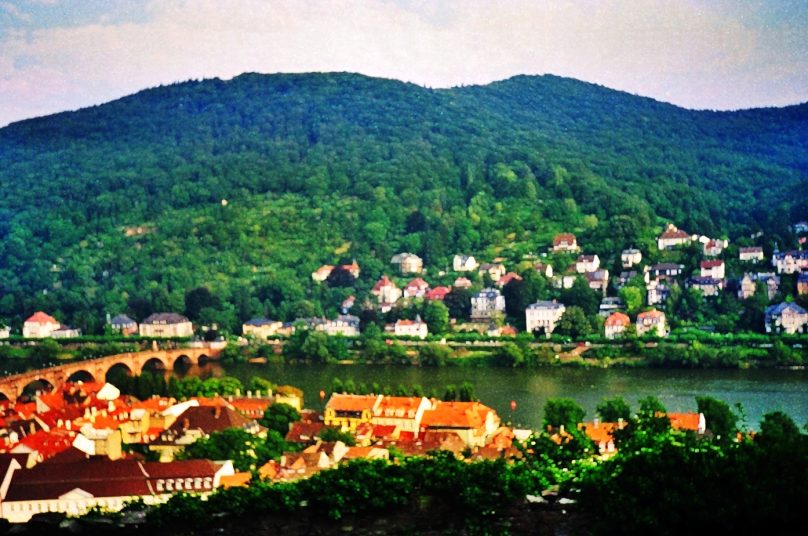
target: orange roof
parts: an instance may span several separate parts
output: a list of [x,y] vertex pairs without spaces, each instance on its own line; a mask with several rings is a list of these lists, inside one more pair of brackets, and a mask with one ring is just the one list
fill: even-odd
[[642,319],[651,318],[660,318],[665,315],[661,311],[654,309],[644,312],[638,314],[638,320]]
[[234,487],[246,487],[250,480],[252,475],[250,472],[237,472],[232,475],[222,475],[220,478],[220,483],[222,487],[226,489]]
[[395,284],[384,274],[377,282],[373,287],[373,291],[378,292],[384,287],[391,286],[395,287]]
[[698,431],[700,422],[700,413],[666,413],[671,423],[672,428],[679,430],[685,430]]
[[414,278],[414,279],[410,281],[407,285],[407,287],[415,287],[419,288],[424,289],[429,287],[429,285],[426,281],[421,278]]
[[435,409],[425,411],[421,422],[421,427],[431,427],[470,428],[479,428],[483,426],[485,422],[487,413],[495,411],[478,402],[439,402]]
[[606,319],[605,324],[607,326],[620,326],[618,325],[626,326],[630,324],[630,318],[626,314],[619,312],[614,312]]
[[232,405],[225,399],[223,397],[217,396],[211,398],[198,396],[199,397],[193,397],[189,400],[194,400],[198,401],[200,407],[228,407],[232,408]]
[[387,409],[398,410],[404,410],[405,412],[417,410],[420,404],[422,399],[418,397],[406,397],[384,396],[379,404],[376,408],[374,413],[377,415],[382,415]]
[[327,409],[332,409],[336,411],[355,411],[372,410],[377,401],[378,396],[374,395],[356,395],[338,394],[334,393],[330,398],[326,406]]
[[562,243],[566,243],[571,244],[576,242],[576,238],[574,234],[568,233],[560,233],[554,237],[553,241],[553,245],[556,246]]
[[517,274],[513,272],[508,272],[500,278],[497,282],[497,286],[504,286],[513,280],[521,281],[523,278]]
[[265,411],[272,403],[272,399],[256,398],[240,398],[238,399],[233,399],[230,403],[236,410],[243,411]]
[[142,409],[147,410],[153,412],[160,412],[168,408],[171,404],[170,400],[166,398],[157,397],[153,397],[146,400],[137,402],[132,405],[132,409]]
[[607,443],[613,440],[613,432],[621,427],[619,423],[605,422],[600,423],[588,422],[584,422],[582,426],[587,436],[596,443],[606,442]]
[[690,237],[686,232],[680,230],[673,225],[670,223],[660,237],[660,238],[665,239],[672,239],[677,238],[682,239]]
[[27,323],[53,324],[60,324],[55,318],[41,311],[37,311],[24,322]]

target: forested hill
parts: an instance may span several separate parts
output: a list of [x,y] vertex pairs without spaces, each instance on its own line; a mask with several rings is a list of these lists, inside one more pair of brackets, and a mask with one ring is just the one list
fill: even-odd
[[622,246],[647,244],[666,220],[692,232],[737,237],[761,230],[782,244],[788,241],[787,224],[808,215],[808,105],[732,112],[693,111],[574,80],[550,76],[521,76],[488,85],[439,90],[352,74],[244,75],[230,81],[206,80],[150,89],[100,106],[16,123],[0,130],[0,318],[13,321],[37,308],[48,309],[92,331],[103,312],[133,311],[127,303],[137,299],[155,309],[181,309],[185,291],[205,283],[235,307],[233,319],[251,312],[289,316],[301,308],[328,309],[309,287],[309,273],[320,264],[357,258],[363,266],[363,281],[389,269],[389,255],[403,249],[419,253],[430,267],[444,267],[455,252],[517,256],[545,248],[554,232],[576,231],[588,250],[609,257]]

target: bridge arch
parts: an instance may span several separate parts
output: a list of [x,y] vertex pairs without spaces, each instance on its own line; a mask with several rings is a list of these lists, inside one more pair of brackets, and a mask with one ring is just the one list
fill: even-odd
[[95,376],[89,371],[85,369],[81,369],[73,372],[67,377],[67,382],[95,382]]
[[210,361],[210,357],[208,355],[204,354],[200,354],[197,359],[197,363],[200,367],[204,365]]
[[117,362],[108,367],[104,375],[105,381],[110,382],[110,380],[113,380],[123,374],[123,375],[132,376],[133,374],[132,368],[127,364],[123,362]]
[[145,372],[158,371],[165,371],[167,368],[166,361],[162,358],[154,356],[156,357],[151,357],[145,361],[141,367],[141,373]]
[[181,354],[175,358],[173,364],[173,369],[177,370],[178,369],[186,369],[193,365],[194,361],[187,354]]
[[35,394],[39,392],[49,392],[53,390],[54,386],[50,381],[43,377],[38,377],[30,381],[24,385],[20,391],[20,396],[27,396],[32,399]]

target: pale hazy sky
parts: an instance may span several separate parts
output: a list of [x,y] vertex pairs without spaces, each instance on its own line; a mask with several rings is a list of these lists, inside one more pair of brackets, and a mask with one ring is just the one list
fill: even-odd
[[430,0],[0,0],[0,125],[25,118],[97,104],[159,84],[209,77],[229,78],[244,72],[352,71],[439,87],[490,82],[517,74],[554,74],[573,77],[692,108],[728,109],[792,104],[808,100],[808,0],[646,0],[628,1],[590,0],[522,1]]

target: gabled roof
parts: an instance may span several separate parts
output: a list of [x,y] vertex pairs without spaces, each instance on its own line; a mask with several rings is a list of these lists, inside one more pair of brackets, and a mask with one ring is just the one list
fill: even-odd
[[614,312],[606,319],[605,324],[607,326],[628,326],[630,323],[630,318],[626,314],[619,312]]
[[113,317],[110,321],[110,325],[133,325],[137,323],[125,314],[120,314]]
[[767,307],[765,311],[766,315],[778,315],[782,314],[787,311],[789,311],[793,314],[808,314],[804,308],[795,303],[791,302],[782,302],[782,303],[774,305]]
[[559,245],[563,243],[572,244],[576,242],[576,238],[574,234],[568,233],[560,233],[555,236],[553,240],[553,246]]
[[396,285],[384,274],[376,283],[373,288],[373,292],[378,292],[384,287],[392,286],[392,287],[396,288]]
[[690,235],[674,226],[673,224],[669,224],[659,238],[664,239],[684,239],[689,238]]
[[701,261],[700,265],[702,269],[709,269],[722,266],[724,265],[724,261],[719,259],[715,259],[717,260],[707,260]]
[[650,319],[659,319],[665,316],[663,312],[656,309],[653,309],[648,311],[644,312],[638,314],[637,320]]
[[494,412],[494,410],[478,402],[438,402],[435,408],[430,410],[425,411],[421,423],[422,428],[479,428],[485,425],[487,415]]
[[409,288],[413,287],[421,289],[425,289],[429,287],[429,285],[426,281],[419,277],[412,279],[405,287]]
[[190,322],[189,319],[182,315],[175,313],[168,313],[165,312],[161,313],[155,313],[147,317],[141,324],[177,324]]
[[278,323],[278,321],[262,317],[259,317],[248,320],[244,325],[259,327],[264,326],[270,326],[274,324]]
[[743,247],[739,248],[739,252],[742,253],[762,253],[763,249],[761,246],[753,246],[749,247]]
[[168,431],[179,433],[186,429],[197,429],[208,434],[215,431],[220,431],[229,428],[244,428],[250,425],[254,421],[243,416],[232,408],[219,406],[201,406],[189,406],[184,412],[179,415],[174,423],[169,427]]
[[27,323],[53,324],[61,324],[53,317],[41,311],[37,311],[24,322]]
[[340,394],[334,393],[331,397],[326,405],[326,409],[332,409],[336,411],[356,411],[371,410],[376,405],[377,401],[380,397],[379,395],[356,395]]

